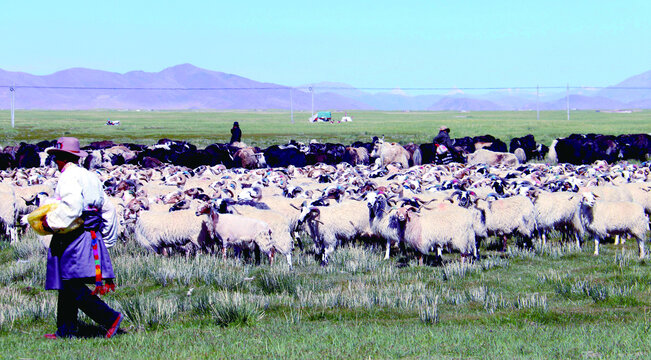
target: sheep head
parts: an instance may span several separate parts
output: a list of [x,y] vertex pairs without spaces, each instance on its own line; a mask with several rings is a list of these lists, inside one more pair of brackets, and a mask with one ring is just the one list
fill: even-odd
[[204,203],[199,206],[195,212],[195,215],[198,216],[205,214],[210,214],[211,204],[207,203]]
[[475,193],[470,191],[455,190],[446,200],[450,200],[456,197],[458,202],[459,206],[466,208],[473,204],[473,203],[477,198]]
[[591,192],[586,192],[582,193],[582,203],[589,207],[593,207],[599,197],[599,196]]
[[410,212],[411,213],[413,213],[417,215],[420,211],[418,208],[411,206],[407,206],[409,207],[402,207],[397,210],[396,214],[398,221],[403,222],[410,220],[411,216]]
[[310,220],[313,220],[317,222],[321,223],[321,221],[319,221],[320,214],[320,210],[318,207],[310,206],[304,206],[298,219],[298,224],[301,224]]

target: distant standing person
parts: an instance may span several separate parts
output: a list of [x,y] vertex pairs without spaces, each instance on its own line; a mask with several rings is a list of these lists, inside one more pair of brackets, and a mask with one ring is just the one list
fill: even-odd
[[239,126],[239,124],[237,121],[233,123],[233,126],[231,130],[231,135],[230,144],[234,143],[235,142],[241,142],[241,130]]
[[[454,148],[452,139],[449,137],[450,129],[446,126],[440,126],[438,136],[434,137],[433,142],[436,146],[443,145],[448,153],[456,159],[460,159],[460,155],[458,151]],[[442,152],[445,153],[445,151]]]
[[439,128],[439,132],[437,136],[433,138],[433,143],[440,145],[443,145],[450,149],[451,149],[453,144],[452,143],[450,136],[449,137],[450,129],[446,126],[442,126]]

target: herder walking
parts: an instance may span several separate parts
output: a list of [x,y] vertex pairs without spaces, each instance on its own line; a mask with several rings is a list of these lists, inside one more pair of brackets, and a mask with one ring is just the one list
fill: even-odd
[[[103,227],[116,225],[109,220],[115,213],[102,217],[103,205],[108,202],[100,181],[95,174],[77,165],[79,158],[87,155],[86,151],[80,150],[78,139],[71,137],[63,137],[57,140],[56,148],[47,151],[53,156],[61,173],[54,195],[59,202],[57,207],[50,211],[42,220],[42,228],[53,235],[48,251],[45,290],[58,290],[57,317],[57,333],[44,335],[49,339],[73,337],[78,335],[77,318],[79,308],[96,322],[107,329],[105,337],[110,338],[116,333],[123,318],[122,314],[109,307],[98,295],[102,295],[115,288],[113,281],[115,277],[111,261],[102,234],[112,233]],[[95,288],[92,292],[85,284],[95,283]],[[74,224],[82,224],[74,230]],[[108,203],[106,208],[115,209]]]

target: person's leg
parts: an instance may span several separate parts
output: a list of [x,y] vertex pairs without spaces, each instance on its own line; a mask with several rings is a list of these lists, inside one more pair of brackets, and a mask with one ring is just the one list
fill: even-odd
[[69,281],[62,281],[62,289],[58,290],[57,313],[57,331],[56,333],[57,337],[71,337],[76,335],[77,331],[77,322],[78,308],[75,296],[74,285]]
[[78,307],[93,320],[97,323],[107,328],[111,327],[120,314],[111,308],[96,295],[91,295],[91,290],[86,285],[81,282],[76,282],[75,291],[75,300]]

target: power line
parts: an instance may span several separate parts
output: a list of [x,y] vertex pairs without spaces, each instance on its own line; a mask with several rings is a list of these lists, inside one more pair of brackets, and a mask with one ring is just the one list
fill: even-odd
[[[313,86],[287,87],[196,87],[192,88],[182,87],[104,87],[82,86],[48,86],[26,85],[0,85],[0,88],[27,89],[69,90],[123,90],[146,91],[236,91],[259,90],[296,90],[303,89],[309,92],[311,88],[321,90],[359,90],[382,91],[390,91],[398,89],[405,91],[449,91],[460,90],[465,91],[488,90],[526,90],[549,89],[567,89],[567,86],[546,86],[496,87],[409,87],[405,88],[395,87],[335,87],[329,86],[319,87]],[[617,87],[595,86],[572,86],[568,89],[592,89],[596,90],[600,89],[625,90],[651,90],[651,87]]]

